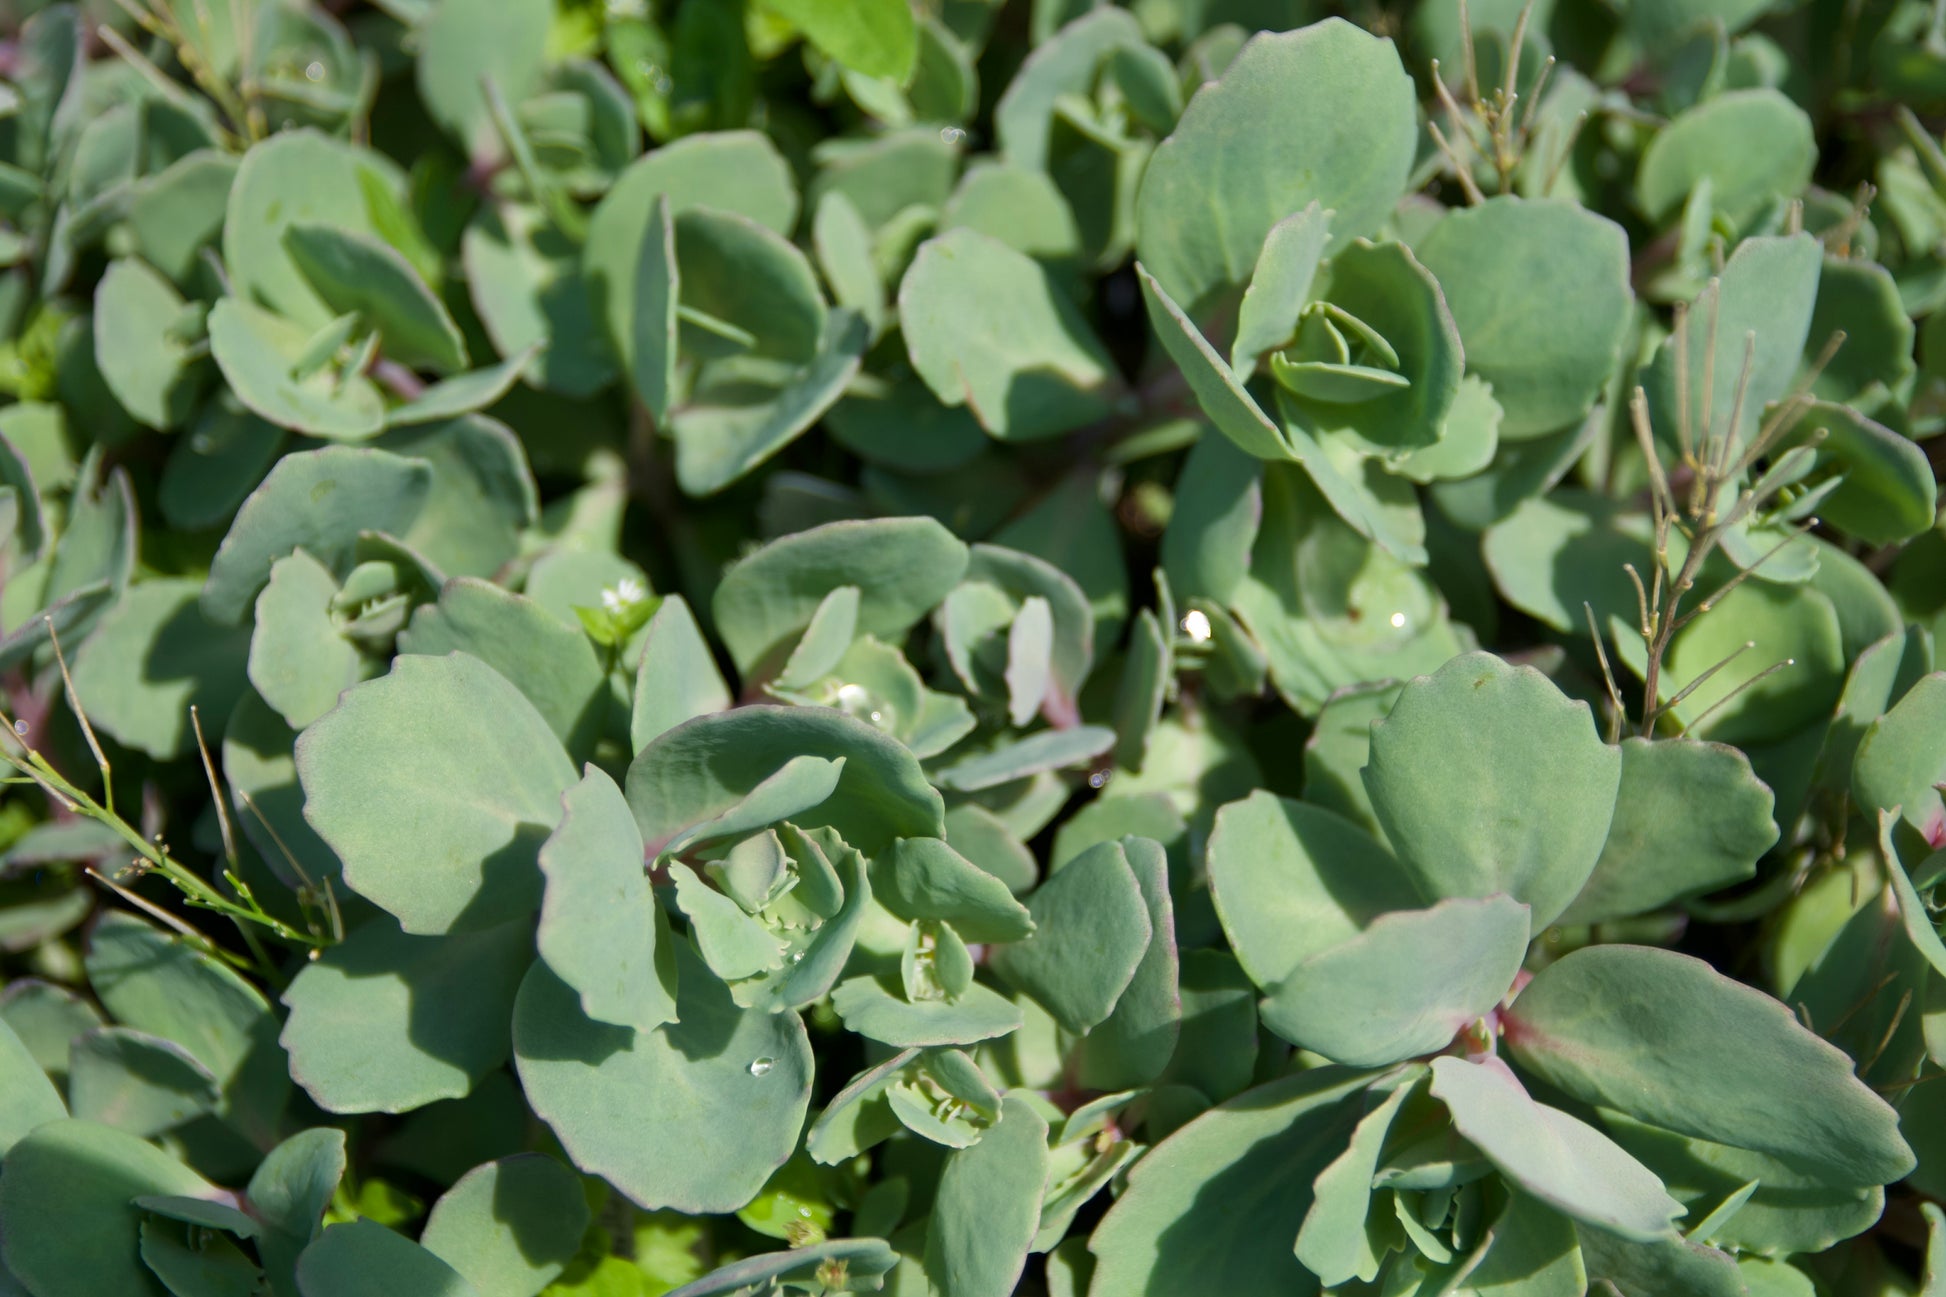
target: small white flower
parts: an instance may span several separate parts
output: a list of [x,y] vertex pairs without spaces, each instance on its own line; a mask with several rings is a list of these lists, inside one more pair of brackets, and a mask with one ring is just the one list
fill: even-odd
[[601,599],[604,609],[612,614],[619,614],[642,600],[646,592],[641,584],[632,578],[624,578],[613,589],[604,589],[601,593]]

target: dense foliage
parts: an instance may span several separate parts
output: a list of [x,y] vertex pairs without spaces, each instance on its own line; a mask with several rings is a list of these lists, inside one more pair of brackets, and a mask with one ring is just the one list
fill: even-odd
[[1946,581],[1931,454],[1946,420],[1946,8],[1929,0],[1489,0],[1331,6],[1306,0],[115,0],[0,0],[0,738],[0,1293],[50,1297],[622,1297],[873,1292],[943,1297],[1946,1296],[1946,676],[1934,670]]

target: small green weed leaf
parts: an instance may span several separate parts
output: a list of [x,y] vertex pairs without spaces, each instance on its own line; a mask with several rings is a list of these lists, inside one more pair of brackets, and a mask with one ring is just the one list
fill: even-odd
[[1214,84],[1205,84],[1190,101],[1173,133],[1156,148],[1143,180],[1137,204],[1140,256],[1169,295],[1200,318],[1220,295],[1244,283],[1272,226],[1312,202],[1332,211],[1330,253],[1373,231],[1405,190],[1415,151],[1415,94],[1393,45],[1342,21],[1325,21],[1296,31],[1260,35],[1248,43]]
[[[798,1015],[741,1009],[686,943],[677,943],[679,1022],[647,1032],[595,1022],[581,1014],[577,993],[539,963],[524,981],[514,1015],[515,1056],[529,1102],[584,1172],[601,1176],[639,1205],[652,1209],[666,1206],[689,1212],[728,1212],[745,1205],[795,1149],[810,1097],[812,1054]],[[619,1128],[606,1115],[623,1109],[639,1115]],[[714,1132],[706,1145],[695,1140],[700,1130]]]
[[1319,1174],[1314,1184],[1315,1199],[1305,1215],[1295,1244],[1296,1257],[1325,1285],[1331,1288],[1357,1278],[1370,1282],[1378,1273],[1385,1251],[1374,1248],[1367,1224],[1375,1175],[1388,1136],[1403,1104],[1421,1088],[1416,1083],[1400,1084],[1359,1119],[1346,1149]]
[[[376,917],[302,970],[282,997],[290,1012],[282,1037],[293,1076],[319,1106],[330,1112],[403,1112],[439,1100],[464,1096],[481,1077],[507,1059],[513,997],[532,959],[531,926],[523,920],[436,937],[410,935],[387,916]],[[423,1006],[443,1005],[432,1021]]]
[[865,1038],[898,1048],[967,1045],[1013,1033],[1023,1024],[1022,1012],[1015,1003],[981,983],[974,982],[956,999],[926,999],[911,1001],[889,989],[890,979],[857,975],[839,984],[831,993],[832,1006],[849,1030]]
[[1737,227],[1748,228],[1767,202],[1797,196],[1808,182],[1818,155],[1812,124],[1805,112],[1778,90],[1760,87],[1727,91],[1678,116],[1654,136],[1643,153],[1636,181],[1637,199],[1651,219],[1660,220],[1676,211],[1700,179],[1709,178],[1715,208]]
[[[533,911],[540,901],[541,877],[535,865],[537,850],[561,815],[560,795],[575,782],[574,768],[546,720],[511,683],[477,658],[455,652],[439,658],[401,656],[388,675],[348,690],[338,707],[299,737],[295,753],[309,822],[342,860],[345,884],[398,917],[408,933],[431,934],[487,928]],[[402,840],[396,826],[407,821],[417,828]]]
[[139,583],[105,613],[72,662],[75,690],[92,723],[122,743],[165,761],[193,749],[194,737],[189,714],[193,706],[207,719],[227,717],[242,687],[249,642],[236,630],[211,624],[198,605],[199,585],[195,580],[172,578]]
[[1881,811],[1900,810],[1903,819],[1931,843],[1946,837],[1946,806],[1942,806],[1938,785],[1946,780],[1946,744],[1941,740],[1940,716],[1946,712],[1946,674],[1934,673],[1921,678],[1881,716],[1867,726],[1852,763],[1851,789],[1859,805]]
[[591,1215],[578,1177],[551,1157],[529,1152],[482,1165],[467,1173],[433,1205],[419,1244],[462,1274],[482,1297],[534,1297],[564,1270],[577,1252]]
[[191,327],[182,297],[166,279],[142,262],[131,258],[115,261],[104,274],[96,291],[93,319],[96,352],[102,361],[102,378],[131,417],[150,427],[167,430],[180,426],[193,410],[207,365],[197,365],[192,350],[201,339],[201,327]]
[[[874,728],[829,709],[753,706],[693,719],[659,736],[636,756],[626,779],[627,795],[650,851],[659,853],[682,834],[722,815],[724,831],[745,832],[787,817],[805,830],[830,825],[851,845],[871,855],[903,836],[938,836],[943,830],[943,804],[908,750]],[[752,806],[732,822],[728,815],[779,772],[782,751],[825,762],[843,761],[836,784],[826,795],[807,801],[778,787],[776,810]],[[802,779],[811,780],[819,767],[806,765]]]
[[0,1226],[5,1230],[0,1252],[8,1272],[30,1291],[73,1293],[77,1297],[123,1297],[160,1292],[140,1258],[138,1231],[143,1212],[132,1201],[140,1195],[179,1195],[214,1198],[221,1192],[164,1152],[134,1136],[85,1120],[57,1120],[41,1126],[13,1145],[7,1157],[5,1177],[0,1177]]
[[335,576],[302,548],[274,561],[269,582],[258,596],[248,663],[249,680],[260,696],[294,730],[302,730],[335,706],[341,693],[371,674],[366,656],[344,635],[332,616],[332,602],[341,588]]
[[269,580],[274,561],[300,547],[338,576],[349,572],[361,530],[402,534],[419,514],[431,490],[432,472],[427,464],[369,448],[329,447],[285,456],[243,504],[215,556],[201,598],[203,613],[219,625],[234,625],[242,621]]
[[590,765],[580,782],[563,794],[563,818],[538,853],[538,865],[546,880],[537,939],[540,957],[560,980],[577,991],[583,1013],[593,1020],[648,1031],[675,1019],[675,967],[667,919],[654,901],[644,869],[643,842],[625,798],[611,778]]
[[[68,1110],[53,1082],[36,1061],[33,1053],[7,1018],[0,1017],[0,1082],[9,1098],[0,1110],[0,1157],[21,1137],[41,1125],[68,1117]],[[18,1013],[10,1000],[8,1007]]]
[[967,547],[946,528],[929,518],[894,518],[830,523],[781,538],[734,565],[724,575],[712,599],[713,620],[738,669],[746,675],[774,672],[831,590],[847,584],[862,590],[857,629],[893,643],[936,606],[962,577],[968,561]]
[[1421,908],[1424,899],[1412,879],[1381,843],[1332,811],[1260,792],[1219,809],[1206,852],[1210,891],[1233,952],[1259,987],[1270,988],[1283,981],[1301,961],[1350,940],[1382,913]]
[[1181,1033],[1183,1012],[1175,910],[1169,887],[1168,859],[1162,846],[1151,839],[1131,836],[1122,839],[1123,854],[1140,890],[1153,934],[1134,975],[1107,1018],[1093,1028],[1082,1044],[1078,1073],[1082,1085],[1093,1089],[1112,1090],[1151,1083],[1162,1075],[1175,1053]]
[[1119,843],[1104,843],[1082,854],[1044,882],[1027,900],[1035,928],[1033,936],[995,951],[991,963],[1002,976],[1034,997],[1065,1029],[1081,1035],[1107,1018],[1136,974],[1154,931],[1140,886]]
[[324,325],[335,315],[297,267],[284,243],[285,230],[299,223],[322,225],[373,237],[382,237],[363,195],[367,182],[394,191],[401,187],[395,170],[378,156],[308,129],[276,134],[250,149],[237,171],[229,196],[221,247],[232,290],[241,300],[258,302],[305,333]]
[[1597,1129],[1562,1111],[1534,1101],[1507,1066],[1494,1057],[1475,1062],[1452,1056],[1433,1059],[1431,1093],[1449,1108],[1456,1128],[1521,1189],[1569,1215],[1641,1244],[1673,1236],[1672,1223],[1684,1213],[1682,1205],[1668,1195],[1655,1175]]
[[1509,991],[1524,958],[1530,934],[1528,908],[1502,895],[1479,900],[1446,899],[1425,910],[1384,913],[1352,939],[1302,960],[1270,990],[1260,1010],[1266,1026],[1293,1043],[1350,1066],[1381,1066],[1444,1049],[1466,1025],[1491,1011]]
[[[1621,771],[1621,753],[1602,744],[1586,704],[1570,701],[1537,670],[1507,665],[1489,654],[1471,653],[1406,686],[1388,717],[1372,725],[1371,754],[1363,776],[1376,816],[1399,855],[1400,862],[1429,898],[1484,897],[1501,891],[1531,906],[1536,929],[1553,922],[1583,886],[1599,857],[1611,818]],[[1464,775],[1455,754],[1469,753]]]
[[378,238],[320,224],[293,224],[284,231],[284,248],[328,309],[337,315],[357,315],[365,325],[378,331],[385,356],[411,368],[428,368],[444,374],[461,370],[468,364],[465,343],[449,313],[402,255]]
[[534,601],[477,578],[463,577],[446,582],[435,604],[421,605],[397,639],[400,654],[438,656],[459,653],[478,659],[522,692],[571,756],[586,756],[604,728],[609,700],[606,675],[589,638],[578,629],[564,624]]
[[519,104],[542,87],[552,9],[544,0],[437,0],[415,32],[420,52],[413,65],[416,85],[428,115],[470,156],[493,151],[494,133],[482,82],[489,77],[509,104]]
[[1725,745],[1684,740],[1654,742],[1631,736],[1621,744],[1622,770],[1614,817],[1593,874],[1559,920],[1563,924],[1605,923],[1641,914],[1692,896],[1719,890],[1754,876],[1758,859],[1778,840],[1771,790],[1755,777],[1745,754]]
[[1349,1100],[1369,1084],[1373,1075],[1332,1065],[1303,1071],[1247,1092],[1197,1117],[1161,1143],[1130,1170],[1128,1186],[1091,1237],[1088,1247],[1096,1259],[1094,1293],[1222,1291],[1240,1293],[1314,1291],[1317,1280],[1293,1255],[1292,1227],[1311,1210],[1314,1180],[1342,1153],[1361,1112]]
[[967,859],[946,842],[934,837],[909,837],[898,840],[872,861],[873,891],[880,903],[896,916],[906,920],[928,919],[948,921],[963,938],[978,943],[1020,941],[1035,930],[1027,909],[1015,899],[1004,882]]
[[1009,1297],[1020,1277],[1039,1222],[1041,1194],[1048,1174],[1047,1122],[1027,1099],[1009,1096],[1002,1104],[1000,1117],[974,1146],[950,1153],[942,1169],[925,1251],[925,1273],[940,1297]]
[[109,912],[93,928],[85,960],[89,983],[96,997],[118,1023],[176,1043],[218,1079],[221,1090],[220,1115],[246,1137],[267,1143],[279,1126],[290,1089],[284,1058],[277,1048],[277,1019],[259,991],[228,967],[125,913]]
[[70,1044],[68,1087],[70,1109],[76,1117],[113,1127],[140,1138],[149,1139],[213,1110],[220,1100],[217,1079],[183,1048],[174,1042],[122,1027],[100,1027],[79,1036]]
[[1055,437],[1111,414],[1120,395],[1120,382],[1111,358],[1094,332],[1040,264],[1001,242],[963,227],[924,243],[899,287],[899,316],[913,367],[944,405],[965,405],[990,435],[1005,442]]
[[899,0],[764,0],[765,7],[789,21],[808,41],[831,58],[862,75],[903,82],[913,73],[919,50],[918,31],[911,8]]
[[296,1269],[297,1287],[303,1297],[380,1297],[403,1289],[431,1297],[479,1297],[476,1289],[458,1272],[425,1248],[371,1219],[359,1219],[330,1226],[300,1254]]
[[1801,1026],[1785,1006],[1687,956],[1643,947],[1601,946],[1575,951],[1538,973],[1503,1019],[1512,1053],[1521,1066],[1569,1095],[1695,1137],[1770,1154],[1818,1171],[1833,1186],[1872,1186],[1899,1179],[1914,1165],[1891,1108],[1852,1074],[1851,1059]]
[[638,752],[656,737],[686,720],[727,709],[733,700],[693,614],[680,595],[666,596],[647,625],[634,691],[630,725],[631,747]]
[[1499,433],[1511,441],[1550,432],[1583,417],[1601,394],[1616,366],[1633,309],[1627,235],[1616,223],[1569,201],[1505,198],[1450,212],[1415,248],[1421,262],[1437,277],[1464,343],[1468,370],[1488,382],[1504,416]]

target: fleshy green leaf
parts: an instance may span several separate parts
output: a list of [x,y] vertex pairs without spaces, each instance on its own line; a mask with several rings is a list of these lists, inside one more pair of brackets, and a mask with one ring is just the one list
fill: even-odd
[[1139,254],[1170,296],[1199,316],[1249,275],[1271,226],[1314,201],[1332,212],[1330,252],[1375,229],[1406,188],[1417,135],[1414,91],[1393,44],[1341,21],[1329,20],[1299,30],[1258,36],[1247,44],[1219,79],[1197,91],[1170,137],[1157,147],[1145,174],[1138,201]]
[[11,1147],[0,1183],[0,1255],[8,1272],[29,1290],[86,1297],[128,1297],[159,1292],[139,1256],[138,1229],[143,1213],[132,1200],[144,1194],[214,1197],[221,1192],[169,1155],[131,1135],[92,1122],[59,1119],[41,1126]]
[[1009,1297],[1020,1277],[1040,1218],[1040,1200],[1048,1168],[1047,1125],[1039,1111],[1023,1097],[1008,1097],[1003,1103],[1000,1117],[973,1146],[950,1153],[941,1172],[932,1221],[926,1240],[925,1271],[935,1290],[946,1297]]
[[1574,952],[1538,973],[1503,1019],[1508,1043],[1521,1066],[1575,1098],[1621,1111],[1674,1131],[1777,1156],[1820,1171],[1832,1185],[1871,1186],[1899,1179],[1913,1167],[1913,1156],[1898,1133],[1894,1110],[1853,1075],[1850,1058],[1801,1026],[1785,1006],[1716,972],[1701,960],[1667,951],[1627,946],[1599,946]]
[[[342,860],[345,883],[396,916],[409,934],[479,930],[531,913],[540,902],[541,876],[535,865],[538,849],[561,815],[560,795],[576,781],[573,767],[545,719],[504,677],[465,653],[436,658],[400,656],[389,674],[348,691],[337,708],[300,736],[295,754],[309,821]],[[415,831],[402,839],[396,827],[412,823]]]
[[1261,790],[1218,811],[1206,856],[1212,899],[1236,957],[1259,987],[1276,987],[1300,962],[1351,939],[1383,913],[1420,908],[1424,901],[1411,877],[1381,844],[1349,821],[1318,806],[1282,799]]
[[1600,856],[1622,771],[1620,753],[1602,744],[1586,704],[1568,700],[1538,670],[1507,665],[1489,654],[1471,653],[1453,660],[1433,675],[1409,683],[1388,716],[1372,726],[1371,755],[1363,776],[1377,816],[1405,868],[1428,897],[1484,897],[1501,891],[1531,906],[1536,930],[1554,921],[1582,887]]
[[1134,977],[1154,932],[1141,890],[1120,843],[1104,843],[1075,858],[1041,885],[1027,900],[1035,928],[1033,936],[995,951],[992,963],[1001,975],[1033,996],[1066,1029],[1080,1035],[1107,1018]]
[[1528,908],[1501,895],[1480,900],[1446,899],[1428,909],[1385,913],[1348,941],[1302,960],[1270,989],[1261,1009],[1265,1025],[1293,1043],[1352,1066],[1380,1066],[1444,1049],[1466,1025],[1492,1010],[1509,991],[1524,958],[1530,934]]
[[590,766],[580,782],[564,793],[562,820],[537,854],[538,865],[546,880],[538,933],[539,956],[559,978],[578,992],[582,1011],[591,1019],[646,1031],[675,1020],[675,969],[667,920],[653,899],[644,870],[644,852],[640,834],[621,790],[600,770]]
[[536,1297],[574,1258],[589,1221],[589,1209],[578,1177],[552,1158],[539,1154],[520,1154],[482,1165],[467,1173],[433,1205],[419,1244],[462,1274],[482,1297]]
[[304,967],[282,997],[290,1012],[280,1040],[290,1056],[290,1072],[320,1106],[332,1112],[398,1112],[465,1095],[482,1076],[506,1059],[509,1049],[508,1023],[516,990],[532,959],[531,928],[522,920],[440,936],[411,936],[387,916],[378,916]]
[[1346,1101],[1370,1083],[1372,1074],[1328,1066],[1303,1071],[1247,1092],[1191,1121],[1146,1155],[1130,1172],[1128,1187],[1093,1233],[1088,1246],[1097,1259],[1094,1290],[1103,1293],[1170,1292],[1315,1293],[1318,1283],[1292,1252],[1293,1227],[1310,1210],[1315,1180],[1342,1151],[1360,1113]]
[[1477,1062],[1444,1055],[1432,1061],[1431,1093],[1449,1107],[1456,1128],[1521,1189],[1576,1219],[1594,1224],[1631,1241],[1645,1243],[1673,1236],[1672,1223],[1683,1214],[1683,1206],[1668,1195],[1655,1175],[1595,1128],[1562,1111],[1534,1101],[1504,1062],[1490,1057]]
[[1631,737],[1621,744],[1622,770],[1614,817],[1594,871],[1559,921],[1566,924],[1603,923],[1640,914],[1688,897],[1724,888],[1754,876],[1758,859],[1777,841],[1772,792],[1755,776],[1744,753],[1724,745],[1683,740],[1657,742]]
[[431,1297],[478,1297],[477,1290],[462,1276],[433,1253],[392,1230],[367,1218],[333,1225],[304,1250],[297,1264],[297,1284],[304,1297],[379,1297],[405,1290]]
[[[689,1212],[731,1212],[750,1200],[795,1148],[810,1096],[812,1055],[802,1022],[796,1014],[740,1009],[687,945],[678,942],[678,1022],[646,1033],[596,1022],[582,1015],[575,991],[538,963],[524,982],[514,1013],[515,1060],[530,1103],[583,1171],[602,1176],[632,1200],[650,1209],[666,1206]],[[608,1115],[619,1110],[636,1114],[619,1127]]]
[[1068,432],[1110,414],[1121,392],[1116,370],[1100,340],[1041,265],[995,239],[961,227],[922,245],[899,289],[899,313],[912,365],[944,405],[967,407],[991,436],[1003,441],[1035,440]]

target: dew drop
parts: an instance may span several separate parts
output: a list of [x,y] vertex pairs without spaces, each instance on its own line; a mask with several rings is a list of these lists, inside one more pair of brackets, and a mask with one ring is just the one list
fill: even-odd
[[305,77],[312,82],[318,82],[324,79],[326,72],[325,65],[320,61],[313,60],[305,67]]
[[940,138],[950,144],[957,144],[963,142],[967,136],[967,132],[962,128],[955,126],[947,126],[940,129]]
[[1109,774],[1105,771],[1096,771],[1089,776],[1088,781],[1090,788],[1099,789],[1105,786],[1109,779]]
[[792,964],[801,963],[804,957],[804,952],[800,950],[792,953],[791,960]]
[[1191,609],[1181,620],[1182,629],[1195,643],[1202,643],[1208,641],[1212,635],[1211,623],[1207,615],[1200,610]]
[[1389,617],[1390,625],[1395,629],[1404,627],[1407,619],[1403,612],[1395,612]]
[[775,1067],[775,1060],[769,1057],[759,1057],[751,1062],[747,1069],[750,1075],[760,1078],[768,1074]]
[[29,730],[29,724],[24,720],[15,720],[13,723],[13,730],[17,736],[25,736]]

